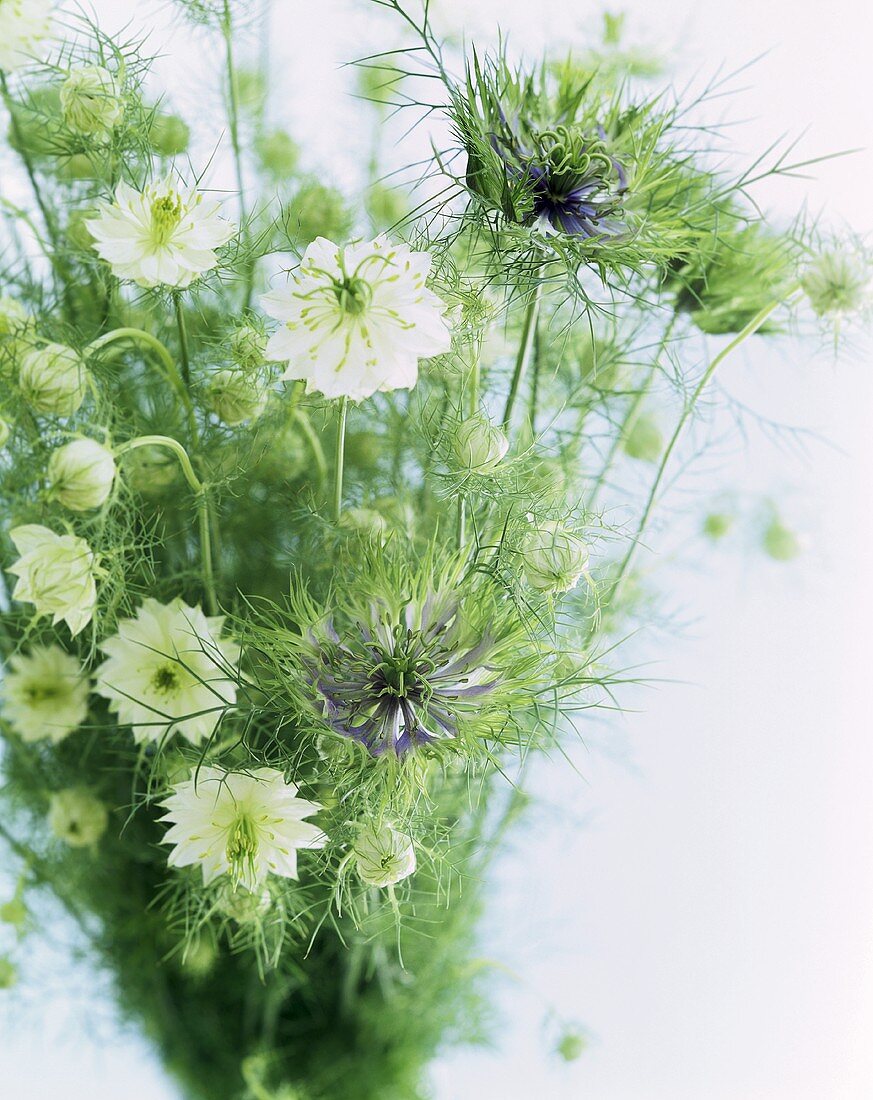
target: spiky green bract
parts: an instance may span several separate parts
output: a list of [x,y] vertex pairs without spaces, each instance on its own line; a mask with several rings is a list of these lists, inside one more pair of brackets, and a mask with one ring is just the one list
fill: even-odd
[[[777,233],[760,222],[749,223],[737,212],[726,211],[714,224],[711,236],[701,243],[700,253],[679,268],[674,277],[679,286],[676,296],[676,308],[688,313],[693,324],[706,334],[738,333],[764,308],[775,300],[785,300],[796,282],[798,247],[790,235]],[[762,333],[778,331],[779,321],[775,316],[757,330]]]
[[[320,599],[299,579],[293,580],[287,608],[268,609],[265,625],[248,626],[250,642],[262,657],[258,684],[269,696],[268,708],[276,712],[276,741],[291,757],[307,743],[317,744],[334,776],[339,799],[365,804],[377,789],[379,805],[402,808],[415,799],[430,761],[448,762],[453,758],[477,768],[508,746],[528,745],[534,735],[532,705],[547,676],[550,652],[534,636],[531,623],[488,571],[473,568],[466,554],[448,555],[430,549],[420,558],[401,540],[392,539],[380,550],[361,543],[346,558],[342,585],[332,585]],[[295,728],[283,735],[283,714],[293,715]]]
[[448,81],[449,113],[458,146],[456,152],[467,161],[462,182],[471,199],[468,214],[473,224],[490,231],[499,254],[558,260],[571,273],[582,263],[596,269],[604,281],[619,280],[664,266],[695,244],[701,212],[697,202],[690,202],[682,171],[691,154],[680,147],[675,109],[663,96],[638,100],[600,80],[595,72],[581,83],[574,68],[542,65],[530,70],[512,66],[503,54],[481,58],[474,53],[462,84]]

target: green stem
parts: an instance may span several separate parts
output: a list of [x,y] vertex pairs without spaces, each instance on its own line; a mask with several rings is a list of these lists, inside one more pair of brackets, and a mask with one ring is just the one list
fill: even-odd
[[[228,88],[228,116],[238,195],[240,226],[244,242],[248,244],[249,237],[248,232],[242,150],[239,133],[239,94],[237,74],[234,61],[233,44],[233,23],[229,0],[224,0],[223,8],[222,29],[225,47]],[[244,301],[245,308],[249,307],[253,290],[254,276],[254,265],[250,257],[246,258],[246,277]]]
[[97,352],[116,342],[125,341],[143,345],[154,351],[161,362],[166,378],[176,391],[185,408],[190,431],[193,438],[197,438],[197,429],[194,408],[189,392],[172,356],[163,343],[147,331],[129,327],[123,327],[112,331],[94,341],[86,347],[85,351],[92,353]]
[[541,302],[543,285],[541,277],[541,267],[536,271],[534,276],[536,283],[526,311],[520,344],[515,364],[514,372],[502,422],[504,432],[508,433],[511,425],[512,416],[518,393],[529,363]]
[[793,289],[786,298],[772,302],[761,310],[713,359],[702,376],[685,407],[665,450],[640,519],[627,551],[621,563],[616,577],[609,590],[608,599],[615,599],[633,561],[650,518],[671,457],[688,421],[694,410],[700,397],[708,385],[720,364],[749,337],[755,333],[778,308],[794,294]]
[[529,410],[530,435],[535,438],[536,430],[536,419],[539,390],[541,359],[541,330],[538,320],[534,327],[533,344],[532,349],[533,353],[532,358],[533,364]]
[[198,519],[198,529],[201,553],[201,564],[207,609],[209,615],[216,615],[218,608],[216,591],[210,527],[210,513],[207,488],[197,476],[186,449],[176,440],[171,437],[158,435],[147,435],[127,441],[113,450],[116,458],[137,448],[145,446],[159,446],[170,450],[177,458],[186,480],[194,493]]
[[190,362],[187,329],[181,303],[181,298],[178,292],[174,292],[173,297],[175,315],[179,339],[180,351],[181,375],[186,391],[190,388]]
[[592,510],[615,461],[618,451],[638,419],[642,404],[649,392],[660,365],[661,360],[672,335],[678,317],[674,312],[660,340],[652,363],[641,385],[637,390],[625,416],[620,429],[615,435],[599,475],[593,487],[588,504],[589,509]]
[[337,523],[341,517],[342,509],[345,438],[348,407],[348,397],[343,397],[340,401],[338,416],[335,457],[333,507],[334,517]]
[[11,94],[9,90],[5,72],[0,69],[0,94],[10,116],[10,126],[21,161],[24,166],[36,203],[40,211],[46,230],[50,245],[50,249],[43,249],[63,289],[64,302],[68,312],[72,315],[69,297],[68,273],[60,258],[56,223],[44,199],[36,177],[36,171],[19,124]]

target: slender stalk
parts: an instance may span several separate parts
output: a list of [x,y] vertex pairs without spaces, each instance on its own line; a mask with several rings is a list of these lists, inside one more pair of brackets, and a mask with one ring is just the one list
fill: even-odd
[[609,598],[615,598],[619,591],[641,543],[642,536],[647,526],[672,454],[700,398],[720,364],[738,347],[761,327],[776,309],[788,299],[779,299],[766,306],[714,357],[702,376],[685,407],[665,450],[634,535],[619,568],[618,574],[609,591]]
[[615,461],[618,451],[632,429],[639,415],[642,404],[649,392],[660,365],[661,360],[671,338],[678,316],[674,313],[667,325],[658,345],[654,358],[641,385],[636,392],[619,430],[615,435],[599,475],[593,487],[588,504],[589,510],[593,508]]
[[535,438],[536,430],[536,420],[539,390],[542,339],[539,318],[534,327],[532,353],[532,372],[529,411],[529,420],[531,436]]
[[142,446],[159,446],[170,450],[177,458],[185,478],[194,493],[198,519],[198,530],[201,554],[201,566],[207,610],[210,615],[216,614],[218,609],[215,581],[210,524],[210,513],[207,488],[198,477],[186,450],[179,442],[171,437],[158,435],[147,435],[130,440],[118,446],[114,451],[116,458]]
[[[245,184],[239,122],[239,95],[237,71],[235,66],[233,46],[233,20],[229,0],[224,0],[221,24],[225,47],[228,93],[228,119],[238,195],[240,226],[245,244],[249,241],[247,208],[245,196]],[[244,302],[246,309],[250,305],[254,280],[254,265],[250,256],[246,257],[246,276]]]
[[538,268],[535,274],[536,284],[526,311],[519,348],[510,389],[502,420],[503,430],[508,433],[510,428],[515,404],[521,384],[526,373],[532,350],[541,301],[543,284],[540,276],[542,268]]
[[342,506],[345,439],[348,408],[348,397],[343,397],[340,401],[338,416],[335,457],[333,505],[334,518],[338,522],[341,516]]
[[196,439],[197,431],[194,407],[187,387],[170,352],[163,343],[147,331],[128,327],[123,327],[112,331],[95,340],[86,347],[86,354],[100,351],[114,343],[125,341],[143,345],[154,351],[159,359],[166,378],[176,391],[185,408],[189,427],[192,437]]
[[190,365],[187,329],[181,303],[181,298],[178,292],[173,292],[174,309],[179,339],[180,351],[181,376],[186,390],[190,387]]
[[20,127],[4,71],[0,69],[0,94],[10,116],[10,128],[16,144],[18,153],[28,178],[34,198],[42,216],[50,246],[48,249],[42,246],[56,276],[60,279],[66,308],[70,313],[69,289],[66,270],[60,259],[56,223],[43,197],[36,175],[35,168]]

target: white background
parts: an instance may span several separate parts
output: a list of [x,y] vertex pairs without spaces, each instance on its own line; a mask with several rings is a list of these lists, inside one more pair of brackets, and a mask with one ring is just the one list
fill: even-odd
[[[496,1051],[453,1054],[434,1069],[436,1100],[523,1100],[866,1100],[873,1095],[873,791],[871,512],[873,368],[862,347],[836,365],[826,348],[774,354],[760,344],[728,365],[721,382],[732,396],[778,422],[813,429],[829,443],[808,442],[805,455],[756,431],[691,483],[700,492],[712,481],[773,494],[787,519],[805,532],[805,555],[781,567],[756,553],[749,534],[719,552],[688,551],[698,566],[664,573],[682,628],[653,635],[647,652],[658,684],[633,696],[635,711],[590,732],[589,749],[576,754],[581,779],[558,760],[539,769],[540,807],[518,831],[498,870],[482,951],[513,969],[497,986],[507,1023]],[[749,154],[782,134],[801,135],[806,156],[870,145],[869,66],[873,33],[867,0],[836,0],[825,7],[803,0],[630,1],[625,4],[634,39],[661,45],[679,74],[736,68],[768,51],[734,86],[742,90],[730,111],[747,122],[735,133],[736,144]],[[19,1100],[55,1095],[70,1100],[168,1100],[177,1096],[136,1038],[107,1025],[107,1008],[90,1007],[80,975],[73,999],[64,973],[56,974],[51,1009],[26,998],[21,1023],[0,1039],[0,1094]],[[313,164],[329,165],[339,181],[356,152],[346,127],[353,111],[339,100],[344,79],[333,65],[360,52],[361,23],[347,20],[348,3],[277,0],[276,61],[285,59],[279,119],[314,143]],[[761,200],[788,218],[804,200],[865,232],[873,229],[873,159],[869,151],[815,168],[815,178],[766,187]],[[599,31],[598,6],[543,0],[451,0],[473,29],[492,34],[497,16],[531,47]],[[580,1061],[564,1067],[549,1052],[553,1031],[542,1022],[549,1012],[585,1026],[591,1041]],[[186,56],[184,69],[164,60],[160,72],[184,104],[201,72]],[[167,26],[167,5],[137,4],[134,26]],[[100,0],[94,6],[110,26],[130,17],[130,4]],[[196,46],[159,30],[154,39],[176,58]]]

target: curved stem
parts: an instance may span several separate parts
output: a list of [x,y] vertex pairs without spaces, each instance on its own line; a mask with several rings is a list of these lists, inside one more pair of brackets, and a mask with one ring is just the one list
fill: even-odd
[[181,375],[186,391],[190,385],[190,366],[188,342],[187,329],[181,304],[181,299],[178,292],[174,292],[173,297],[175,315],[179,339],[180,351]]
[[207,610],[210,615],[215,615],[218,610],[210,528],[210,513],[207,488],[197,476],[186,449],[176,440],[171,437],[158,435],[147,435],[130,440],[113,449],[116,458],[137,448],[145,446],[160,446],[172,451],[178,460],[186,480],[194,493],[198,519],[198,525],[203,581]]
[[761,310],[713,359],[702,376],[685,407],[665,450],[636,530],[621,564],[617,575],[609,590],[608,598],[614,598],[618,593],[638,549],[649,520],[670,459],[681,435],[700,398],[720,364],[749,337],[755,333],[777,309],[795,293],[794,288],[786,297],[772,302]]
[[85,348],[86,353],[99,351],[116,342],[125,341],[145,345],[156,353],[160,361],[167,379],[176,391],[185,408],[191,435],[196,440],[198,434],[193,404],[187,388],[171,354],[163,343],[147,331],[131,327],[124,327],[114,330],[95,340]]
[[534,276],[536,283],[526,311],[519,348],[510,389],[502,421],[503,431],[509,433],[514,408],[520,386],[526,373],[532,350],[542,296],[543,283],[540,277],[542,267],[538,267]]
[[344,458],[345,440],[348,406],[348,397],[343,397],[340,401],[339,409],[335,453],[333,508],[334,519],[338,522],[342,512],[342,502],[344,467]]
[[658,345],[653,361],[647,372],[642,384],[635,393],[621,426],[611,445],[601,470],[593,487],[588,507],[592,509],[608,475],[611,470],[619,449],[636,422],[643,402],[650,390],[662,358],[673,332],[678,316],[674,313],[667,325]]
[[[229,0],[224,0],[221,24],[225,47],[228,88],[228,118],[238,194],[240,226],[244,242],[249,243],[242,151],[239,134],[239,96],[238,81],[233,52],[233,21]],[[253,289],[254,275],[254,266],[251,257],[247,257],[244,307],[249,308]]]

